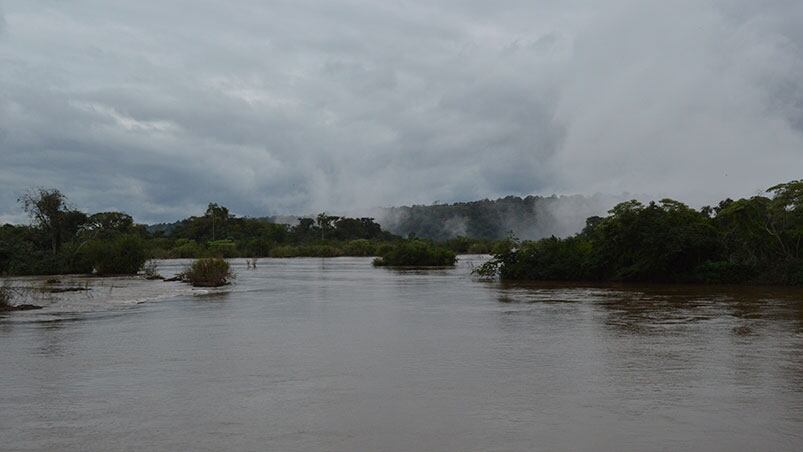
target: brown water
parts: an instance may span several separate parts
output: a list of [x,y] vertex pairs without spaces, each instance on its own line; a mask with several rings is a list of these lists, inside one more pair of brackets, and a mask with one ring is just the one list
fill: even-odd
[[[0,450],[332,450],[337,451],[722,450],[803,450],[803,291],[786,289],[658,286],[587,287],[539,285],[517,286],[477,281],[468,272],[482,258],[466,256],[455,269],[420,271],[373,268],[367,258],[261,260],[256,271],[235,260],[237,284],[220,290],[194,290],[180,284],[129,279],[64,279],[60,285],[88,284],[92,291],[36,296],[47,309],[0,315]],[[180,269],[184,263],[162,263],[163,275]],[[41,286],[42,280],[27,279],[10,284]]]

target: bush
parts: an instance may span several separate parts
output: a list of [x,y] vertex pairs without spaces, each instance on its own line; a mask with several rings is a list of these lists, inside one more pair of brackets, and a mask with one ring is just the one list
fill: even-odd
[[305,257],[334,257],[341,256],[342,254],[341,250],[333,246],[329,245],[307,245],[299,248],[300,256]]
[[270,257],[279,258],[284,258],[295,257],[299,256],[299,251],[297,247],[286,245],[285,246],[281,246],[274,248],[270,252]]
[[370,256],[374,255],[376,249],[373,243],[366,239],[357,239],[359,240],[354,240],[347,243],[342,253],[349,256]]
[[123,235],[112,240],[104,241],[94,241],[89,244],[87,254],[89,259],[98,275],[130,275],[137,274],[142,268],[147,259],[147,254],[144,242],[141,238],[133,235]]
[[591,243],[581,238],[575,237],[564,239],[553,237],[542,240],[522,243],[519,249],[496,256],[503,264],[499,267],[501,279],[520,280],[583,280],[594,279],[594,271],[590,259],[592,251]]
[[209,255],[217,257],[235,257],[238,253],[238,251],[235,242],[231,240],[218,240],[214,241],[207,242],[207,244]]
[[393,250],[395,245],[390,243],[381,243],[376,247],[374,251],[374,255],[378,256],[382,256],[392,251]]
[[727,261],[708,261],[699,266],[695,271],[695,276],[699,282],[714,283],[738,283],[747,281],[754,277],[755,273],[751,267],[741,264],[732,263]]
[[40,274],[90,274],[95,266],[88,248],[85,248],[72,242],[62,246],[62,249],[57,257],[57,261],[54,268],[58,271],[43,272]]
[[374,260],[374,265],[379,266],[450,266],[455,264],[456,260],[456,256],[453,251],[443,246],[438,246],[427,242],[416,240],[400,242],[384,253],[378,258]]
[[274,241],[264,238],[256,238],[243,242],[241,242],[238,248],[243,255],[251,257],[266,257],[270,256],[270,251],[275,245]]
[[342,250],[332,245],[313,245],[291,246],[281,246],[271,249],[270,256],[276,258],[305,257],[333,257],[342,256],[343,254]]
[[177,258],[196,258],[204,256],[206,251],[201,245],[192,240],[186,239],[180,239],[176,241],[176,245],[170,252],[170,256]]
[[225,259],[219,258],[202,258],[194,261],[190,267],[183,274],[183,280],[197,287],[217,287],[229,284],[229,280],[235,278],[231,272],[229,263]]

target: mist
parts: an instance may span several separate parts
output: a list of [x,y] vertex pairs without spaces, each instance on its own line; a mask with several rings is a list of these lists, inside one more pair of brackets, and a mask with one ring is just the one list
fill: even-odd
[[611,195],[596,194],[592,196],[573,195],[569,196],[529,196],[524,198],[511,196],[499,199],[445,204],[420,205],[375,209],[372,214],[385,229],[402,236],[413,236],[438,240],[446,240],[461,236],[488,239],[504,239],[511,235],[519,239],[532,240],[553,236],[566,237],[581,232],[589,217],[606,215],[611,208],[620,202],[635,198],[629,194]]

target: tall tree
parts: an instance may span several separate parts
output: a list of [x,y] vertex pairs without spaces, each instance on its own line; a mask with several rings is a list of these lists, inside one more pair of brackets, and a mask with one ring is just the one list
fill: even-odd
[[52,252],[54,256],[60,249],[66,235],[74,234],[82,222],[86,222],[86,216],[82,213],[68,208],[66,197],[57,189],[38,188],[33,190],[29,190],[18,198],[18,201],[34,222],[49,238]]

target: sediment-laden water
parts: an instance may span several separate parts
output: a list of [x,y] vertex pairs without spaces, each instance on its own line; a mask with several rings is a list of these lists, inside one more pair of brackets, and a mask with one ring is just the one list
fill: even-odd
[[[369,258],[301,259],[262,259],[255,270],[246,269],[244,261],[233,260],[237,283],[222,289],[193,289],[183,284],[128,278],[64,278],[47,284],[44,277],[7,280],[6,285],[30,288],[27,301],[46,306],[41,310],[0,314],[0,450],[333,450],[340,451],[678,450],[800,450],[803,446],[803,292],[799,289],[662,286],[610,286],[510,285],[475,280],[468,272],[482,257],[462,257],[456,269],[400,270],[372,267]],[[187,263],[163,261],[159,270],[168,277]],[[91,290],[54,293],[51,288],[85,287]]]

